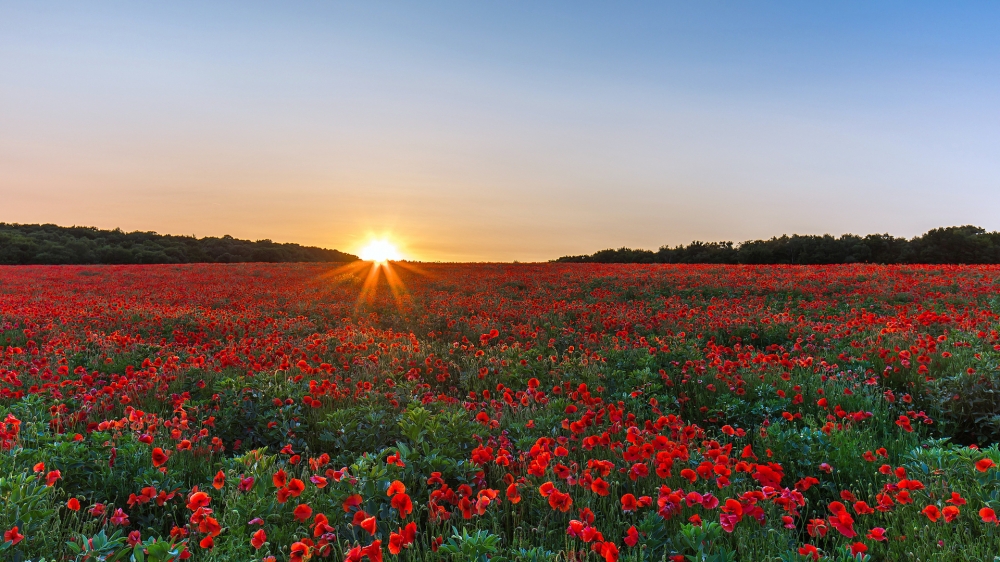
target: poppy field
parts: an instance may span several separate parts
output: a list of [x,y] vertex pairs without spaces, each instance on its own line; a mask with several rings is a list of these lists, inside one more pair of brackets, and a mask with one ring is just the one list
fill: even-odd
[[1000,560],[1000,266],[756,266],[557,264],[244,264],[2,267],[0,275],[0,559],[14,561],[418,561],[635,562]]

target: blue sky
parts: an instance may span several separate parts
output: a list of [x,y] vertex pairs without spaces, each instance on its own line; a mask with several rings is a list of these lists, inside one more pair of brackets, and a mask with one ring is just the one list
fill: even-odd
[[1000,230],[1000,4],[946,3],[443,3],[268,4],[246,3],[0,3],[0,220],[101,226],[168,233],[266,238],[356,250],[371,236],[389,235],[409,257],[439,260],[536,260],[624,245],[651,248],[700,240],[741,240],[790,233],[888,232],[909,237],[937,226],[971,223]]

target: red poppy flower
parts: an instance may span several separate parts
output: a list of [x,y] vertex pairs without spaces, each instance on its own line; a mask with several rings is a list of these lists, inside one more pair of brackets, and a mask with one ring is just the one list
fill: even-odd
[[317,513],[314,518],[314,525],[313,536],[319,537],[334,530],[329,524],[328,518],[322,513]]
[[634,547],[637,543],[639,538],[638,533],[634,525],[627,530],[627,531],[625,536],[623,540],[625,544],[630,547]]
[[885,534],[885,528],[877,527],[872,529],[867,533],[866,537],[871,540],[880,541],[886,541],[888,540]]
[[299,479],[293,478],[288,483],[286,487],[292,497],[298,497],[305,490],[305,486],[303,481]]
[[603,558],[604,558],[605,562],[617,562],[619,557],[619,552],[616,544],[612,542],[605,542],[601,544],[600,553]]
[[629,493],[622,496],[621,500],[623,512],[635,512],[638,508],[636,499],[633,494]]
[[866,502],[862,501],[857,501],[854,505],[854,509],[857,514],[862,515],[874,513],[875,510],[869,506]]
[[48,473],[46,477],[46,486],[51,487],[55,484],[57,480],[61,479],[61,472],[58,470],[53,470]]
[[964,505],[967,503],[965,499],[961,497],[961,495],[957,492],[952,492],[950,499],[946,500],[946,504],[947,503],[953,504],[957,506]]
[[352,507],[358,507],[363,501],[363,497],[359,494],[353,494],[343,501],[342,507],[345,513],[349,512]]
[[251,544],[254,548],[258,550],[262,548],[267,539],[264,529],[258,529],[252,536],[251,540]]
[[598,478],[591,483],[591,490],[595,493],[600,496],[607,496],[609,493],[609,487],[608,483],[601,478]]
[[521,497],[519,493],[518,487],[516,483],[511,483],[508,487],[506,491],[506,497],[511,503],[516,504],[521,501]]
[[67,502],[67,508],[73,511],[79,511],[81,507],[79,501],[75,498],[70,498]]
[[225,483],[225,474],[221,469],[215,476],[213,480],[213,486],[215,489],[220,490],[224,487]]
[[921,512],[932,522],[937,522],[940,517],[941,517],[941,513],[937,506],[933,505],[927,505]]
[[390,485],[387,490],[386,495],[390,497],[398,493],[403,493],[407,490],[404,484],[398,480],[394,480]]
[[14,546],[20,542],[25,538],[24,535],[20,534],[18,526],[15,526],[10,529],[4,532],[3,538],[5,542],[10,541]]
[[195,511],[199,508],[208,506],[211,500],[207,493],[198,491],[194,493],[190,496],[187,504],[187,508],[192,511]]
[[282,488],[286,486],[287,480],[287,475],[282,468],[272,476],[272,481],[273,485],[277,488]]
[[975,467],[980,472],[985,472],[996,465],[993,460],[988,458],[984,458],[976,462]]
[[409,496],[404,493],[398,493],[391,499],[390,504],[393,508],[397,509],[401,518],[407,517],[413,510],[412,502]]
[[290,549],[289,562],[302,562],[310,557],[310,545],[301,540],[292,544]]
[[381,540],[376,540],[362,549],[362,554],[368,558],[370,562],[382,562],[383,558],[381,546]]
[[548,498],[548,502],[551,508],[563,512],[568,512],[572,505],[573,501],[569,494],[560,492],[556,489]]
[[1000,523],[994,510],[988,507],[984,507],[979,510],[979,514],[981,518],[984,522],[991,522],[996,524],[1000,524]]
[[158,447],[153,449],[152,454],[152,462],[155,467],[159,467],[165,464],[168,459],[168,455],[160,448]]
[[697,473],[693,470],[689,468],[681,470],[680,476],[686,479],[693,484],[697,479]]
[[814,561],[818,561],[820,557],[818,548],[813,545],[807,544],[797,550],[800,556],[810,556]]
[[301,522],[306,520],[310,518],[312,514],[312,509],[309,505],[305,504],[300,504],[293,510],[293,514],[295,518]]

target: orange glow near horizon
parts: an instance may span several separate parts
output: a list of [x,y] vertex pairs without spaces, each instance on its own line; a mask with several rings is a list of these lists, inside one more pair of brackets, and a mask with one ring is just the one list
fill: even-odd
[[[373,246],[371,253],[366,252],[362,254],[365,259],[348,264],[335,270],[335,274],[348,276],[357,279],[358,286],[357,306],[374,301],[381,290],[388,289],[397,307],[401,310],[408,309],[410,305],[410,295],[401,277],[396,269],[397,266],[417,275],[427,275],[426,271],[417,264],[405,262],[393,262],[388,256],[399,254],[390,254],[389,249],[395,251],[395,247],[381,245]],[[385,280],[380,279],[384,276]]]
[[371,240],[365,247],[360,250],[359,255],[362,260],[375,262],[378,264],[385,264],[390,261],[397,261],[401,259],[400,253],[394,244],[385,239],[378,239],[376,240]]

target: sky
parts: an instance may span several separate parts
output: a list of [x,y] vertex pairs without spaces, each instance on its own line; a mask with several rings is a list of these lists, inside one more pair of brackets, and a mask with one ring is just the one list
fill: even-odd
[[910,238],[934,227],[967,224],[1000,229],[1000,3],[936,2],[366,2],[340,3],[168,2],[0,2],[0,222],[72,225],[293,242],[357,252],[372,238],[389,238],[408,259],[439,261],[536,261],[624,246],[653,249],[691,242],[758,239],[783,234],[889,233]]

